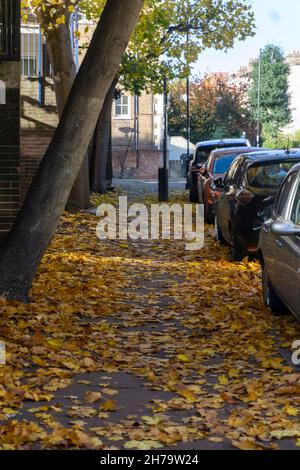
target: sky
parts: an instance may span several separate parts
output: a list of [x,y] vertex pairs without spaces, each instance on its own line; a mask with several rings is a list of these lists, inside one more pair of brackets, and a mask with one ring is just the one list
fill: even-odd
[[215,72],[222,71],[229,72],[238,70],[242,66],[246,66],[251,59],[258,57],[260,48],[262,48],[268,43],[272,43],[281,47],[287,55],[300,49],[300,0],[248,0],[252,4],[256,20],[256,36],[243,41],[236,41],[234,48],[227,51],[227,53],[223,51],[208,50],[201,54],[194,68],[194,75],[198,76],[208,72]]

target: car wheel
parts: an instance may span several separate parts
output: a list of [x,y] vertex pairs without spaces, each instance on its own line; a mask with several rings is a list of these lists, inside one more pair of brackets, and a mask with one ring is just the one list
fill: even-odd
[[247,253],[239,242],[237,238],[232,229],[231,230],[231,257],[233,261],[239,262],[243,260]]
[[205,206],[204,215],[204,219],[205,223],[212,225],[215,223],[215,215],[213,207],[209,204]]
[[270,308],[275,315],[280,316],[278,315],[283,315],[287,313],[287,309],[286,307],[276,293],[273,288],[273,287],[270,282],[267,271],[265,266],[263,266],[262,279],[263,295],[264,301],[266,306]]
[[215,228],[216,238],[218,242],[222,245],[226,245],[227,244],[223,236],[221,229],[220,229],[217,216],[215,216]]
[[198,193],[197,189],[193,188],[190,188],[189,193],[189,201],[192,203],[198,203]]

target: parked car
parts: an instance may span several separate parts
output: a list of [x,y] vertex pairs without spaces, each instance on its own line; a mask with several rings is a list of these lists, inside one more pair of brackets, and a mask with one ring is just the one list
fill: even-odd
[[220,140],[203,141],[196,144],[196,148],[193,157],[190,162],[187,177],[187,189],[189,189],[189,194],[190,202],[198,202],[198,196],[197,175],[200,169],[206,162],[209,156],[212,151],[218,148],[239,147],[250,147],[250,142],[246,139],[218,139]]
[[251,147],[246,148],[244,147],[232,147],[230,148],[225,148],[212,151],[206,163],[199,171],[197,175],[198,195],[198,201],[200,204],[204,204],[204,214],[205,222],[209,224],[214,224],[215,218],[215,204],[220,195],[220,190],[214,186],[214,179],[224,178],[227,171],[234,160],[237,157],[242,153],[257,151],[257,148]]
[[234,160],[223,180],[216,180],[215,184],[220,190],[220,196],[216,204],[216,228],[217,236],[221,243],[227,244],[231,247],[232,257],[235,261],[239,261],[249,254],[257,253],[258,249],[259,234],[264,221],[265,209],[273,203],[281,183],[294,164],[300,162],[300,151],[277,151],[257,152],[241,155]]
[[263,294],[266,305],[271,308],[275,314],[280,314],[285,313],[287,306],[300,320],[300,165],[296,165],[288,174],[281,187],[271,212],[271,218],[264,223],[261,232],[259,243],[259,251],[263,273]]

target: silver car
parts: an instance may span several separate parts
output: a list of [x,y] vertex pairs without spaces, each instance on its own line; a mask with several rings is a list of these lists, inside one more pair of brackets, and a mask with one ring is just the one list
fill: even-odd
[[292,168],[283,182],[271,211],[271,218],[264,223],[261,232],[259,244],[259,250],[263,272],[263,290],[264,300],[267,306],[270,307],[275,314],[282,314],[286,312],[287,308],[293,312],[296,317],[300,320],[300,163]]

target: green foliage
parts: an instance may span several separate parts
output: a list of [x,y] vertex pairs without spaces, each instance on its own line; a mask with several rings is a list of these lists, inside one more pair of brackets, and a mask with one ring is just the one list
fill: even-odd
[[[196,142],[202,140],[217,138],[234,137],[240,137],[245,133],[252,140],[254,126],[250,114],[250,108],[246,99],[247,93],[245,86],[230,82],[229,77],[225,74],[211,74],[191,84],[190,102],[191,120],[191,141]],[[186,136],[186,117],[185,84],[183,80],[175,83],[171,90],[171,104],[169,114],[169,131],[171,135],[177,135]]]
[[[162,92],[163,86],[163,77],[167,76],[170,80],[186,77],[190,70],[191,66],[197,59],[200,53],[206,48],[225,49],[232,47],[235,40],[242,40],[254,34],[254,16],[247,0],[146,0],[139,21],[122,62],[119,73],[119,83],[128,91],[139,95],[142,91]],[[33,12],[46,31],[69,21],[70,14],[76,6],[90,20],[97,22],[103,10],[106,0],[22,0],[23,18],[29,11]],[[189,44],[187,48],[187,32],[189,36]]]
[[288,134],[280,133],[276,138],[268,137],[265,139],[264,144],[266,147],[273,148],[299,148],[300,146],[300,130],[297,130],[296,132],[292,134]]
[[[260,112],[260,118],[262,126],[263,135],[267,142],[271,140],[275,140],[279,134],[282,128],[291,122],[291,118],[290,99],[288,91],[288,79],[290,70],[288,64],[286,64],[284,55],[281,49],[274,45],[268,44],[261,53],[261,78],[260,97],[261,101]],[[252,85],[250,89],[249,94],[253,118],[257,119],[258,107],[258,99],[259,59],[253,63],[252,76]]]
[[[145,6],[127,51],[122,62],[119,80],[125,89],[137,94],[143,91],[161,92],[163,88],[163,77],[166,76],[171,80],[187,77],[192,65],[197,59],[200,53],[206,48],[225,49],[232,47],[235,39],[242,40],[254,34],[254,16],[247,0],[153,0],[146,0]],[[189,42],[187,47],[187,32],[189,36]]]

